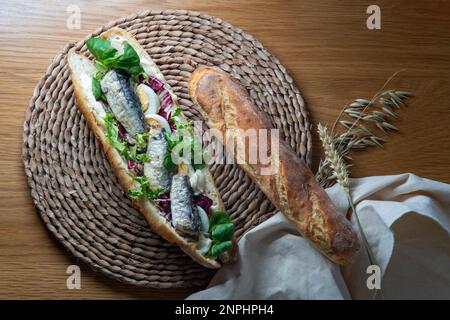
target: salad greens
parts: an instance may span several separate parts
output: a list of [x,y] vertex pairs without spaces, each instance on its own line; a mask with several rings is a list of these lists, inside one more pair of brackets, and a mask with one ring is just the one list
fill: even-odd
[[167,142],[167,150],[166,154],[164,158],[164,165],[167,170],[172,172],[176,171],[177,165],[173,162],[171,154],[173,149],[178,144],[182,141],[182,137],[166,131],[164,131],[164,136]]
[[128,191],[128,195],[133,199],[139,199],[144,198],[153,201],[163,193],[163,189],[152,189],[150,188],[148,179],[144,176],[140,176],[142,177],[136,177],[132,179],[140,184],[139,189],[135,190],[130,190]]
[[146,149],[148,144],[148,140],[150,136],[150,133],[148,132],[145,133],[137,134],[135,137],[136,140],[141,149]]
[[210,227],[209,231],[211,234],[213,243],[208,253],[209,256],[217,257],[222,253],[227,251],[232,248],[232,240],[234,232],[234,226],[229,215],[224,212],[217,211],[212,214],[210,221]]
[[117,123],[114,117],[111,113],[107,113],[103,120],[104,120],[106,128],[106,136],[110,145],[117,150],[122,157],[126,160],[136,161],[144,163],[149,161],[148,155],[146,153],[146,147],[148,142],[148,138],[149,134],[145,134],[137,135],[136,138],[140,147],[145,150],[142,152],[138,151],[137,146],[129,146],[127,142],[120,139],[119,135],[119,131]]
[[181,120],[178,116],[181,114],[181,109],[177,108],[169,119],[174,123],[177,132],[165,132],[164,135],[168,145],[166,154],[164,160],[164,165],[167,170],[171,171],[175,171],[177,167],[174,163],[172,159],[172,152],[175,147],[179,147],[179,156],[183,156],[183,152],[187,150],[184,149],[189,149],[191,156],[191,161],[196,154],[202,154],[201,163],[196,164],[191,162],[194,169],[195,170],[203,168],[205,166],[202,147],[197,138],[194,136],[192,126],[192,121]]

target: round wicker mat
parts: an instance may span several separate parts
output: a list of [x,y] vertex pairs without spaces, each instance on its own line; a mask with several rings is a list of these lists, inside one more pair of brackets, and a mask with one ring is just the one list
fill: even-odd
[[[23,139],[23,159],[33,200],[47,228],[71,253],[94,269],[120,281],[140,286],[164,288],[203,286],[209,281],[213,273],[194,262],[176,247],[168,243],[149,230],[146,222],[131,205],[130,201],[118,186],[116,179],[97,142],[74,103],[73,91],[66,59],[69,50],[87,51],[84,43],[92,34],[82,41],[67,45],[55,59],[36,87],[26,115]],[[280,129],[282,135],[295,151],[309,163],[311,155],[311,142],[308,118],[303,99],[283,66],[253,37],[219,19],[195,12],[174,10],[150,11],[117,20],[94,32],[94,36],[116,25],[134,33],[140,43],[157,63],[177,95],[185,115],[192,119],[199,119],[199,114],[190,99],[187,90],[187,79],[198,64],[216,65],[228,72],[248,89],[256,105],[269,114],[274,126]],[[211,168],[227,209],[235,223],[238,237],[273,214],[274,208],[261,192],[237,166],[227,165],[216,165]]]

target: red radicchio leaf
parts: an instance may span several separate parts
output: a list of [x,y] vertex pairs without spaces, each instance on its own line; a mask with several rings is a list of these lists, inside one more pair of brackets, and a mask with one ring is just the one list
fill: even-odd
[[161,108],[164,109],[168,108],[169,107],[173,104],[173,100],[171,94],[166,90],[164,90],[163,93],[161,100]]
[[122,124],[119,122],[117,122],[118,126],[118,128],[119,136],[123,139],[125,137],[126,131]]
[[132,160],[128,160],[128,169],[130,169],[130,170],[135,168],[136,165],[134,161]]
[[170,221],[172,220],[171,215],[171,210],[170,206],[171,204],[169,195],[167,193],[160,195],[156,200],[156,202],[160,210],[164,213],[165,213],[166,218]]
[[209,215],[211,214],[211,207],[213,203],[212,199],[202,194],[201,195],[195,196],[194,200],[195,204],[199,206]]
[[176,131],[176,127],[172,119],[171,119],[169,114],[162,108],[160,108],[159,112],[159,116],[160,115],[168,121],[170,127],[172,132],[175,131]]
[[172,132],[175,131],[176,131],[176,127],[174,123],[170,118],[168,121],[168,122]]
[[[159,95],[161,103],[161,108],[160,106],[159,114],[167,120],[169,124],[172,131],[175,131],[176,129],[174,122],[170,119],[171,115],[165,110],[173,104],[173,100],[172,96],[169,91],[164,88],[164,84],[160,80],[153,76],[150,76],[147,80],[150,87]],[[140,84],[144,81],[143,77],[139,78]]]
[[158,93],[164,86],[164,85],[160,80],[153,76],[150,76],[148,80],[148,82],[150,86],[154,91]]
[[169,119],[169,116],[167,112],[162,109],[164,108],[160,108],[159,112],[159,116],[160,115],[167,120]]

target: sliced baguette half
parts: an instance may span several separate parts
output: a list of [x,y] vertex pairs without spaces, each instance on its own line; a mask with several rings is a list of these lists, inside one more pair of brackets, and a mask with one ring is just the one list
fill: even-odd
[[[96,72],[96,67],[90,59],[78,52],[70,52],[68,56],[68,64],[71,71],[72,81],[77,107],[82,113],[86,121],[98,140],[124,192],[137,187],[130,170],[128,170],[127,163],[109,143],[105,133],[105,126],[103,118],[106,114],[101,104],[94,97],[92,90],[92,78]],[[194,260],[205,267],[215,269],[222,266],[217,260],[206,256],[198,249],[197,242],[191,242],[179,235],[166,219],[162,215],[161,211],[147,199],[132,200],[133,205],[144,216],[152,230],[168,241],[177,245]],[[142,66],[147,73],[155,76],[165,83],[166,88],[170,91],[163,75],[147,53],[130,33],[118,28],[112,28],[100,36],[111,41],[114,47],[126,43],[130,44],[136,51],[140,57]],[[224,211],[224,206],[209,169],[205,167],[206,173],[206,184],[207,194],[213,201],[215,205],[215,210]]]

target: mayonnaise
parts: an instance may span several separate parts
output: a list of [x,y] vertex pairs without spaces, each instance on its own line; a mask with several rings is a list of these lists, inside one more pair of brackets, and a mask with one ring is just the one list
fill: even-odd
[[95,99],[92,89],[92,76],[87,72],[80,72],[79,76],[81,85],[84,87],[84,91],[86,92],[87,105],[94,114],[95,112],[95,117],[98,118],[103,119],[106,115],[106,113],[103,105]]
[[208,232],[209,230],[209,219],[207,214],[202,207],[196,205],[197,209],[201,224],[201,230],[204,232]]
[[190,175],[190,182],[194,192],[197,193],[205,193],[206,189],[206,178],[203,170],[201,170],[197,169],[196,171],[191,174]]
[[201,233],[200,232],[199,238],[197,244],[197,249],[204,255],[206,255],[211,247],[212,243],[212,240]]

